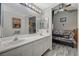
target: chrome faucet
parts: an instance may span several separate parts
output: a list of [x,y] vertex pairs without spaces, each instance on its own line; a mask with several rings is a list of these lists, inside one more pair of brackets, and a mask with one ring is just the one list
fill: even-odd
[[20,34],[20,32],[21,31],[17,30],[13,33],[16,34]]
[[43,34],[41,29],[40,35],[42,36]]
[[17,36],[15,36],[14,41],[17,41],[18,40]]
[[18,40],[17,35],[21,32],[18,30],[17,29],[14,33],[15,37],[14,41],[17,41]]
[[42,33],[39,34],[42,35]]

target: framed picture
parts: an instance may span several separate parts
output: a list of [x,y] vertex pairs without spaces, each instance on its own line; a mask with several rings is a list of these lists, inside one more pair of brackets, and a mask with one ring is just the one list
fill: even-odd
[[36,33],[36,17],[34,15],[33,17],[29,17],[29,32],[30,34],[35,33]]
[[13,22],[13,28],[21,28],[21,19],[19,18],[14,17],[12,18]]
[[66,17],[62,17],[61,19],[60,17],[60,22],[66,22]]

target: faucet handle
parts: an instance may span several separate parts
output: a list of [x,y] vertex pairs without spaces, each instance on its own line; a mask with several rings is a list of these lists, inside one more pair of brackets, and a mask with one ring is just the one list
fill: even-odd
[[14,41],[18,40],[18,39],[15,35]]
[[20,34],[20,30],[15,30],[14,34]]

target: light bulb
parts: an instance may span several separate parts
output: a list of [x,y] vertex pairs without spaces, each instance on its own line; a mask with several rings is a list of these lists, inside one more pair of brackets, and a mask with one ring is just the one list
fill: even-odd
[[60,9],[57,11],[62,12],[64,11],[64,9]]

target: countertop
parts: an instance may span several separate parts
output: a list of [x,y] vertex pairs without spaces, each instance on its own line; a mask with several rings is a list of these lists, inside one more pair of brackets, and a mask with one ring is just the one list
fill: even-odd
[[0,44],[0,53],[5,52],[12,49],[16,48],[21,46],[32,42],[40,39],[46,37],[50,35],[34,35],[36,36],[32,36],[26,37],[27,36],[21,37],[22,36],[18,37],[19,40],[8,43],[4,44]]

